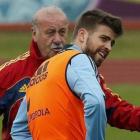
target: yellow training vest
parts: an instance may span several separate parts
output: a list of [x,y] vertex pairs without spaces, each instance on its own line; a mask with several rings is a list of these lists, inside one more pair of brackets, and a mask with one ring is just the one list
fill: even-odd
[[28,87],[26,96],[27,104],[27,111],[29,126],[29,128],[34,140],[85,140],[86,130],[84,120],[84,113],[82,100],[81,100],[74,95],[69,88],[69,87],[66,80],[66,72],[68,64],[72,57],[82,52],[75,50],[68,50],[64,52],[59,54],[48,60],[43,63],[36,72],[34,76],[31,80]]

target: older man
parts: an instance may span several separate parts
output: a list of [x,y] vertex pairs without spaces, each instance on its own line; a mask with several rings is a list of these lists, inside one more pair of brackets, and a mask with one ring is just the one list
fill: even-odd
[[18,110],[20,104],[23,99],[27,85],[34,73],[43,61],[53,56],[58,53],[66,42],[68,26],[68,21],[66,16],[62,11],[60,8],[54,6],[50,6],[40,9],[33,17],[31,23],[32,25],[31,30],[33,39],[31,42],[30,47],[30,51],[29,51],[18,57],[0,66],[0,115],[4,114],[2,133],[2,139],[5,140],[11,140],[10,131],[11,131],[11,127],[12,125]]

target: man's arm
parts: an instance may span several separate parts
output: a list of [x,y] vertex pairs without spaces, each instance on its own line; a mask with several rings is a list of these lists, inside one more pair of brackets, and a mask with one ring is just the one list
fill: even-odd
[[9,84],[8,81],[9,83],[9,78],[7,81],[5,77],[9,77],[9,75],[7,71],[3,70],[1,70],[2,65],[0,68],[0,116],[4,113],[7,107],[8,98],[6,94],[5,94],[7,90],[7,88]]
[[68,83],[72,91],[82,100],[83,100],[84,106],[84,110],[85,114],[84,115],[86,128],[87,130],[86,136],[86,140],[92,140],[90,139],[99,140],[104,140],[105,137],[106,121],[105,105],[104,98],[104,94],[101,88],[97,79],[97,74],[98,76],[96,69],[87,56],[83,54],[79,54],[81,55],[78,55],[73,58],[68,66],[67,73],[67,77]]
[[125,129],[133,131],[140,131],[140,107],[135,107],[131,104],[127,102],[126,101],[121,99],[121,98],[118,94],[114,94],[109,88],[107,88],[105,81],[102,75],[100,75],[100,84],[103,90],[106,95],[106,102],[105,100],[106,107],[107,121],[111,126],[123,129]]
[[29,129],[27,115],[26,100],[26,96],[25,96],[21,104],[16,117],[13,123],[13,125],[11,131],[11,136],[13,140],[26,140],[24,139],[28,140],[32,140],[32,137]]

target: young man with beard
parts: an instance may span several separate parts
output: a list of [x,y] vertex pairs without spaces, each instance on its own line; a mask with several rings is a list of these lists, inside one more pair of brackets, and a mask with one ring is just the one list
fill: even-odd
[[30,51],[29,51],[10,61],[0,66],[0,115],[4,114],[3,115],[2,134],[2,140],[10,140],[12,139],[10,135],[12,125],[16,115],[21,102],[23,99],[27,85],[34,73],[41,64],[44,61],[55,55],[61,50],[63,46],[66,42],[68,26],[68,21],[66,16],[62,11],[60,8],[54,6],[51,6],[40,9],[33,17],[31,23],[32,25],[31,30],[33,39],[32,40],[30,46]]
[[[102,63],[108,55],[111,49],[115,42],[115,39],[121,35],[122,35],[122,24],[120,19],[102,11],[98,10],[87,11],[87,12],[83,14],[76,25],[72,39],[72,46],[65,51],[44,62],[35,73],[30,82],[26,94],[26,99],[28,108],[27,113],[30,131],[32,135],[33,139],[55,139],[88,140],[104,140],[105,138],[106,121],[107,121],[105,109],[105,95],[101,89],[99,77],[97,69]],[[37,82],[33,82],[42,76],[42,75],[46,75],[45,78]]]
[[[106,87],[103,77],[99,75],[96,66],[100,66],[111,50],[111,48],[115,42],[115,38],[119,37],[122,33],[122,27],[120,19],[102,11],[98,10],[93,10],[87,12],[82,15],[75,28],[72,40],[73,45],[69,45],[70,48],[51,59],[43,63],[37,71],[32,79],[31,79],[27,93],[28,120],[31,133],[34,139],[67,139],[65,138],[82,140],[87,139],[101,140],[104,139],[105,135],[106,115],[109,124],[116,127],[126,129],[140,131],[139,120],[140,108],[135,108],[130,104],[125,101],[122,101],[118,95],[112,93],[112,91]],[[23,139],[33,139],[29,133],[26,112],[26,97],[24,100],[20,108],[12,129],[12,136],[14,140]],[[106,109],[106,114],[105,113],[104,99],[105,99]]]

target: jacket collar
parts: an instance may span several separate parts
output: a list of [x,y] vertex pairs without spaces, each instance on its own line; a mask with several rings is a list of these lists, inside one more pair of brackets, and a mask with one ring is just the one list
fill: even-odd
[[30,44],[30,52],[31,58],[35,59],[37,61],[42,62],[46,60],[42,57],[40,53],[37,45],[36,42],[35,43],[33,39]]
[[76,45],[72,44],[68,44],[64,46],[63,49],[63,50],[67,50],[71,49],[78,50],[82,52],[84,51],[79,47]]

